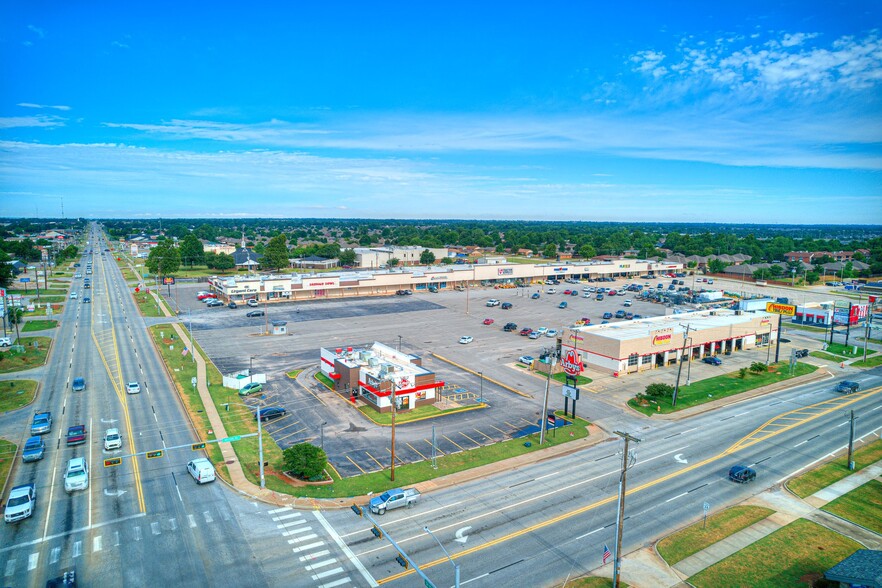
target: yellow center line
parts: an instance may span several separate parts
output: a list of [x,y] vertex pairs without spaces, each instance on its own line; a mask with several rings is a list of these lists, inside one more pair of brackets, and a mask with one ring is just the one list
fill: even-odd
[[[472,554],[579,515],[617,500],[617,494],[608,497],[541,522],[508,534],[498,538],[451,555],[453,559]],[[768,439],[793,428],[800,424],[794,424],[770,433],[765,437],[743,445],[743,442],[769,424],[775,421],[777,417],[738,441],[721,453],[630,489],[625,493],[629,496],[714,462],[752,445],[762,440]],[[858,395],[846,402],[841,402],[834,407],[815,414],[803,420],[801,424],[807,423],[814,419],[882,391],[882,387]],[[376,581],[381,585],[404,577],[414,573],[414,570],[407,570]],[[425,569],[449,562],[447,558],[439,558],[419,567]],[[830,402],[825,401],[812,406],[819,406]],[[796,411],[790,411],[780,416],[791,414]]]

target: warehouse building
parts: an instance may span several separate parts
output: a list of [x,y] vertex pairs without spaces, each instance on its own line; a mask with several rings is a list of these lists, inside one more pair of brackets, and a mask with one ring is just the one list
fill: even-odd
[[361,399],[380,412],[391,412],[393,397],[397,411],[407,410],[437,401],[437,389],[444,387],[444,381],[436,381],[434,372],[422,367],[420,356],[404,353],[376,341],[369,349],[356,349],[351,347],[320,350],[321,370],[334,384],[334,389],[352,400]]
[[585,367],[619,376],[677,364],[678,356],[695,361],[710,356],[723,356],[759,347],[770,347],[777,339],[778,316],[762,311],[748,312],[737,310],[706,310],[610,324],[565,328],[561,340],[561,353],[573,348],[580,356]]

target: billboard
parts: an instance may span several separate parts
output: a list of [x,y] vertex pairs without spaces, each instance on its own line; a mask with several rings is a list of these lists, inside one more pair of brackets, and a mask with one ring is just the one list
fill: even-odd
[[768,302],[766,305],[766,311],[768,312],[793,317],[796,313],[796,305],[783,304],[772,302]]

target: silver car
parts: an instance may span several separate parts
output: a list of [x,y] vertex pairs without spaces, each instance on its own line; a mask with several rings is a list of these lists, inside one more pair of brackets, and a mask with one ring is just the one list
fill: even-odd
[[64,490],[69,493],[74,491],[87,489],[89,484],[89,478],[87,462],[83,457],[72,458],[68,461],[64,476]]

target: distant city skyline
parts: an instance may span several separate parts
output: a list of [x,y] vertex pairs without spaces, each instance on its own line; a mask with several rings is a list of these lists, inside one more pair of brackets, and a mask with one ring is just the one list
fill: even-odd
[[821,224],[882,224],[882,6],[876,2],[746,2],[730,5],[644,2],[599,6],[570,2],[531,4],[454,2],[425,6],[394,2],[248,5],[220,2],[209,9],[162,1],[136,6],[98,1],[86,5],[18,3],[0,6],[3,87],[0,93],[0,217],[60,217],[62,198],[65,218],[269,218],[464,219]]

